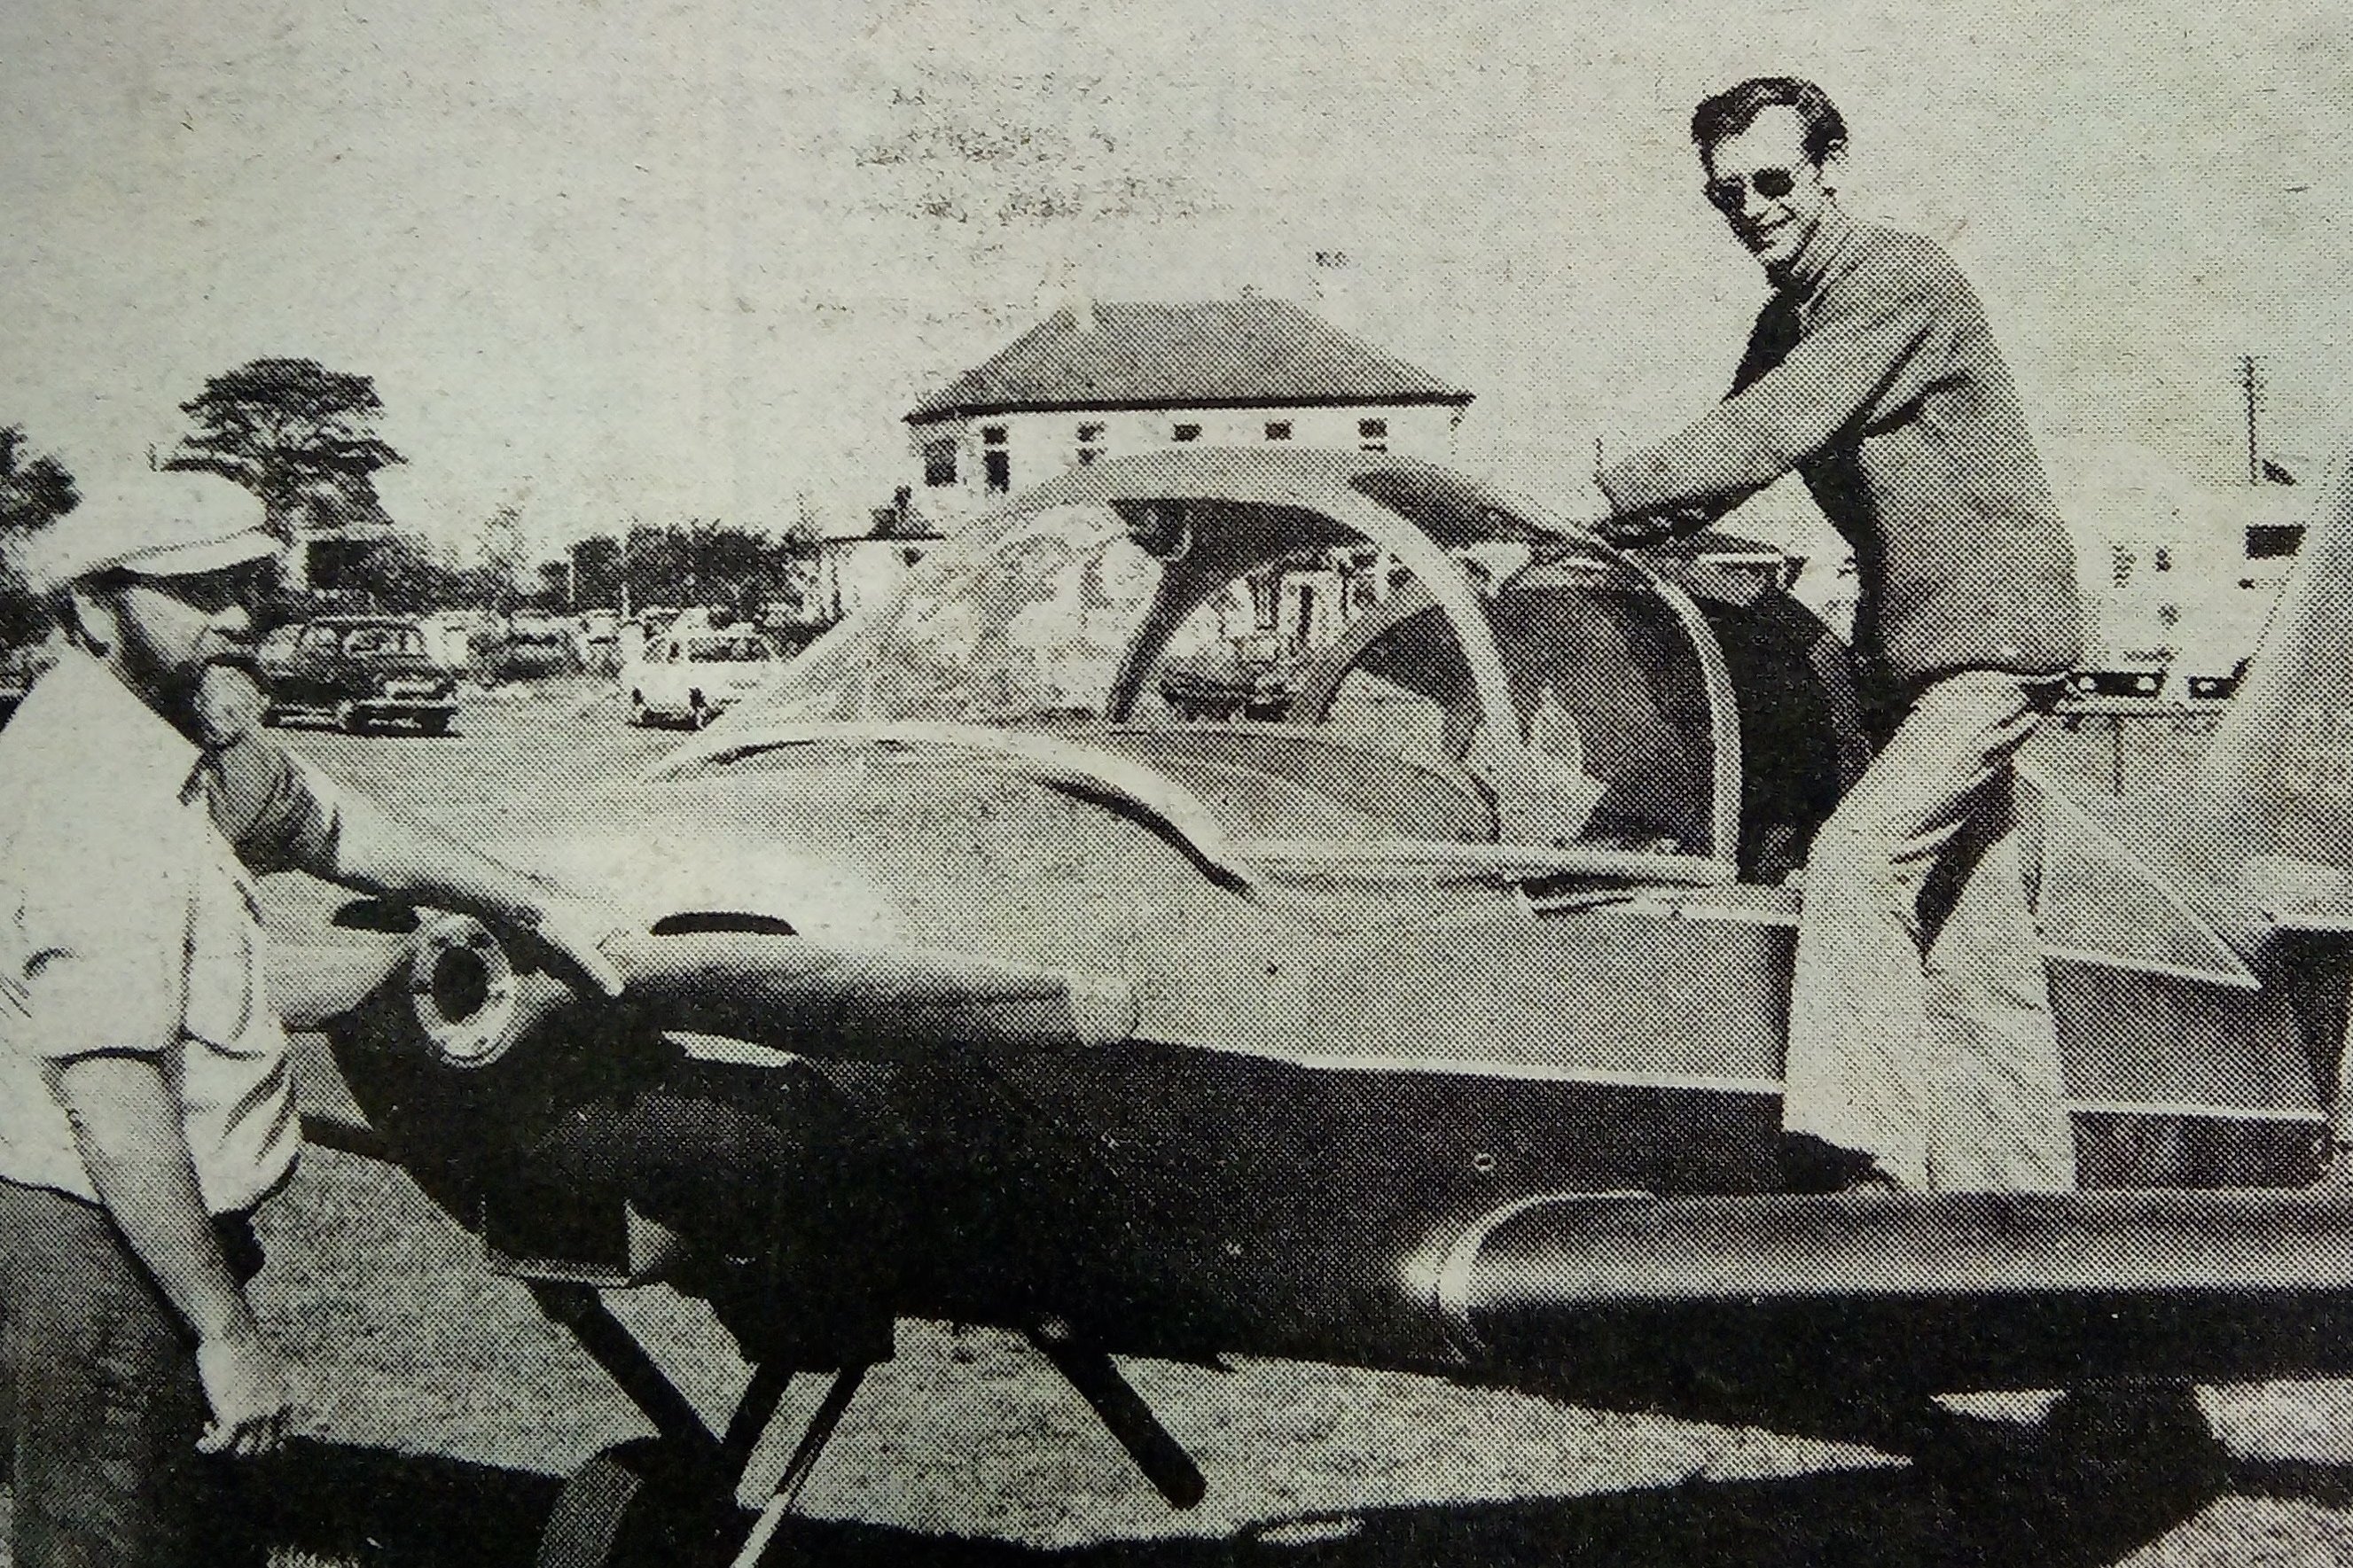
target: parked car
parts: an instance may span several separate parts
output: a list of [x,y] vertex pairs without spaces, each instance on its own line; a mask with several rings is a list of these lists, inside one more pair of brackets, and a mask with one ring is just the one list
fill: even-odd
[[257,654],[269,694],[263,722],[280,724],[290,718],[325,720],[352,733],[377,724],[406,723],[429,735],[446,732],[457,710],[455,677],[432,660],[423,627],[415,619],[394,616],[323,616],[278,629],[261,642]]
[[521,615],[512,617],[494,644],[477,651],[484,679],[490,683],[535,679],[569,673],[577,666],[571,626],[566,622],[544,616]]
[[1299,652],[1274,637],[1261,635],[1228,640],[1212,651],[1187,659],[1172,656],[1157,684],[1162,699],[1175,714],[1189,720],[1219,721],[1281,720],[1297,692],[1303,664]]
[[779,654],[773,641],[747,626],[715,628],[702,626],[678,630],[648,644],[643,659],[622,669],[620,682],[628,698],[629,722],[642,726],[657,721],[680,721],[700,730],[733,702],[765,681],[779,665]]

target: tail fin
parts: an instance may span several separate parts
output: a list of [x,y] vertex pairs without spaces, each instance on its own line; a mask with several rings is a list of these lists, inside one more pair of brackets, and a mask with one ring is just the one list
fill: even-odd
[[2280,592],[2243,677],[2183,797],[2177,832],[2184,859],[2222,880],[2341,887],[2353,878],[2353,455],[2339,458],[2318,490],[2298,561]]

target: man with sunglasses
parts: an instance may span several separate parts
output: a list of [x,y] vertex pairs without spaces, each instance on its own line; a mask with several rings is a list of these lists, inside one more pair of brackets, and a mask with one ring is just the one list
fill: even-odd
[[1883,737],[1880,752],[1817,837],[1807,867],[1790,1012],[1783,1148],[1788,1184],[1808,1191],[1865,1183],[1947,1190],[2063,1189],[2074,1184],[2074,1159],[2049,1000],[2012,816],[2012,760],[2080,650],[2081,613],[2073,559],[2013,385],[1974,293],[1946,254],[1924,238],[1850,221],[1835,197],[1848,130],[1831,100],[1812,82],[1774,77],[1744,82],[1699,104],[1691,123],[1708,196],[1772,286],[1726,399],[1681,433],[1598,473],[1605,538],[1640,545],[1695,530],[1794,468],[1854,552],[1861,584],[1854,651]]
[[227,1459],[275,1447],[290,1416],[288,1377],[252,1314],[245,1287],[261,1262],[248,1217],[289,1176],[300,1144],[283,1033],[264,995],[249,870],[301,869],[355,887],[462,908],[533,935],[587,982],[614,992],[619,980],[595,941],[612,927],[598,912],[350,795],[281,753],[226,767],[200,741],[250,742],[206,671],[241,661],[279,551],[249,498],[216,477],[144,473],[117,490],[93,493],[18,554],[24,578],[48,595],[63,630],[56,658],[0,735],[0,1347],[15,1456],[14,1563],[209,1563],[259,1556]]

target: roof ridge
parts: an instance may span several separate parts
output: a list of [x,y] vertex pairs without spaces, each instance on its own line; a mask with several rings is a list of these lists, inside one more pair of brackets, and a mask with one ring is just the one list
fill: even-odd
[[1092,328],[1082,328],[1071,307],[1059,307],[1003,349],[923,399],[904,418],[910,425],[996,412],[1139,408],[1471,402],[1473,395],[1369,343],[1287,298],[1271,295],[1248,295],[1192,301],[1099,300],[1091,305]]

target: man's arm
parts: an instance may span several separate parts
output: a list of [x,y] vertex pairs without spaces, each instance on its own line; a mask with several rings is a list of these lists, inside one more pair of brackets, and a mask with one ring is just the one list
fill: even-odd
[[1602,469],[1596,477],[1616,517],[1632,519],[1694,507],[1724,511],[1793,469],[1873,409],[1920,390],[1906,373],[1938,326],[1940,293],[1932,274],[1902,265],[1883,264],[1841,289],[1838,299],[1775,365],[1673,437]]
[[66,1111],[93,1187],[129,1246],[196,1336],[198,1370],[213,1418],[197,1447],[206,1453],[262,1454],[279,1444],[291,1403],[284,1366],[261,1334],[243,1289],[225,1260],[202,1196],[174,1091],[156,1058],[127,1051],[78,1056],[52,1066],[52,1087]]
[[596,944],[620,922],[603,908],[523,876],[428,826],[338,787],[314,766],[250,737],[217,754],[209,781],[214,818],[254,872],[298,870],[365,892],[450,908],[511,930],[528,931],[560,954],[593,984],[609,995],[619,993],[621,978]]
[[618,995],[623,978],[597,943],[618,929],[618,920],[598,906],[532,879],[424,824],[374,802],[344,793],[336,800],[337,830],[325,837],[318,863],[301,866],[314,875],[364,891],[430,904],[477,916],[492,924],[530,932],[562,955],[605,994]]

